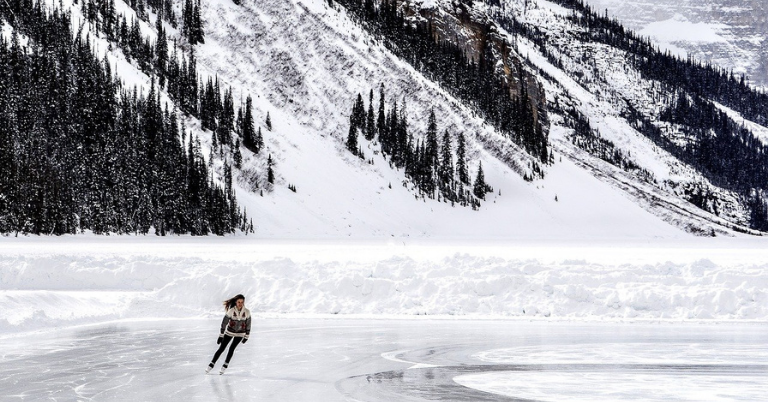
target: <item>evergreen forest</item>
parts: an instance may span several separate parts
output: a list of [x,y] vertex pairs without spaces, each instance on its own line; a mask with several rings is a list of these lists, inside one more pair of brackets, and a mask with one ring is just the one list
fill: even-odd
[[350,116],[350,127],[346,143],[347,149],[355,155],[364,156],[358,137],[361,133],[365,141],[375,141],[379,144],[384,157],[388,159],[391,167],[404,170],[406,176],[420,196],[456,205],[467,206],[477,209],[488,193],[493,192],[493,188],[485,182],[482,164],[480,164],[473,184],[471,183],[467,157],[466,140],[463,133],[458,134],[455,146],[451,134],[446,130],[440,135],[434,109],[426,116],[427,129],[423,136],[414,136],[410,130],[405,101],[398,107],[397,101],[393,99],[388,112],[385,107],[385,90],[382,84],[379,89],[378,112],[374,112],[373,102],[374,92],[370,91],[367,111],[361,93],[353,102],[353,106]]
[[[384,45],[393,53],[409,63],[417,70],[440,85],[454,96],[473,108],[488,122],[534,157],[539,163],[546,164],[550,163],[548,139],[541,121],[535,120],[532,103],[522,76],[516,77],[521,83],[520,96],[514,96],[506,77],[495,68],[497,60],[490,47],[476,60],[467,57],[460,47],[445,38],[440,38],[433,26],[428,22],[415,23],[406,19],[395,0],[382,0],[376,5],[373,0],[329,0],[331,4],[339,3],[371,33],[384,40]],[[541,168],[537,164],[533,169],[535,175],[542,176]]]
[[[114,74],[108,60],[97,57],[87,35],[73,32],[70,13],[56,8],[48,10],[39,2],[28,0],[11,0],[0,4],[0,18],[14,28],[11,39],[0,38],[0,172],[0,232],[60,235],[88,231],[99,234],[117,233],[154,234],[222,235],[239,231],[253,231],[253,224],[238,206],[231,183],[231,168],[227,166],[223,186],[217,183],[202,154],[199,139],[186,132],[182,112],[197,115],[210,109],[197,103],[197,79],[193,55],[179,67],[176,56],[162,60],[162,41],[153,46],[139,36],[135,20],[129,32],[125,23],[115,24],[114,3],[86,3],[107,11],[91,13],[105,32],[112,32],[115,41],[148,70],[155,69],[151,87],[146,95],[135,88],[125,88]],[[181,112],[163,100],[157,86],[165,86],[182,107]],[[227,113],[232,111],[230,96],[225,96]],[[221,141],[230,142],[230,136],[221,134]],[[19,35],[25,35],[24,46]]]

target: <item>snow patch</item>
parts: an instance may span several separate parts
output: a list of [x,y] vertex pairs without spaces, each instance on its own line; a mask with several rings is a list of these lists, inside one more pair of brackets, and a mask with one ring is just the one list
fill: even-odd
[[638,32],[641,35],[650,37],[660,42],[671,43],[681,42],[698,43],[724,43],[728,41],[722,36],[722,32],[728,28],[726,25],[715,23],[694,23],[690,21],[683,15],[677,14],[673,18],[662,21],[652,22]]

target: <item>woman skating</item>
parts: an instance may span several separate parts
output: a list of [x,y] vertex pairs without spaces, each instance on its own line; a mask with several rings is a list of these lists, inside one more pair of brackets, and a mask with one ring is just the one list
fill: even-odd
[[214,355],[211,362],[204,372],[209,373],[220,356],[226,348],[230,341],[232,341],[224,363],[221,368],[219,374],[223,374],[229,365],[235,349],[241,342],[245,345],[249,336],[251,324],[251,316],[249,310],[244,307],[245,296],[239,294],[223,302],[226,312],[221,325],[221,330],[217,342],[220,346]]

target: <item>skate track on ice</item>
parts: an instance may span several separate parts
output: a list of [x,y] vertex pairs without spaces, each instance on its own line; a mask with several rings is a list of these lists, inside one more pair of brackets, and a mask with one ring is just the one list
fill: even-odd
[[249,343],[239,346],[225,376],[202,373],[216,347],[219,319],[120,321],[53,331],[12,334],[0,338],[0,401],[135,401],[139,400],[204,401],[510,401],[760,400],[768,382],[768,333],[764,324],[729,324],[532,322],[520,320],[338,319],[305,318],[301,319],[255,319]]

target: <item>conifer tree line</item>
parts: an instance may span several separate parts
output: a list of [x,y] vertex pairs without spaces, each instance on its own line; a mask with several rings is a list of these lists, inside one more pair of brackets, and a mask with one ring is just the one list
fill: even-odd
[[[71,13],[58,10],[47,11],[40,3],[14,1],[15,11],[0,7],[0,19],[14,27],[11,40],[0,39],[0,172],[0,233],[65,234],[88,230],[98,233],[149,233],[152,229],[159,235],[186,233],[200,235],[253,231],[253,224],[237,204],[231,184],[231,166],[225,165],[224,187],[217,185],[204,160],[198,138],[190,138],[177,111],[162,103],[154,79],[147,95],[124,88],[112,73],[109,63],[98,59],[88,40],[72,31]],[[17,32],[25,33],[29,40],[27,46],[21,47]]]
[[[118,15],[114,8],[114,0],[82,0],[86,19],[96,31],[104,33],[106,39],[121,49],[128,60],[135,60],[139,68],[148,75],[156,75],[161,88],[165,88],[170,97],[178,104],[183,112],[199,118],[199,87],[197,65],[193,47],[189,47],[188,55],[176,43],[174,38],[172,50],[168,45],[168,35],[163,23],[165,13],[159,9],[155,10],[158,16],[155,20],[155,29],[157,33],[157,40],[153,42],[148,36],[142,36],[139,19],[149,21],[148,15],[143,19],[139,9],[134,8],[140,19],[132,18],[129,22],[125,15]],[[14,12],[25,7],[30,0],[9,0]],[[182,32],[198,29],[183,25]],[[142,4],[142,0],[129,3],[137,7]],[[189,44],[194,45],[191,39],[187,37]]]
[[[584,42],[602,43],[623,51],[627,52],[629,63],[642,74],[643,78],[664,83],[666,91],[673,92],[683,90],[693,95],[714,100],[737,111],[746,118],[762,125],[768,124],[768,93],[762,92],[750,87],[745,76],[735,76],[732,72],[708,63],[703,63],[691,57],[682,58],[667,52],[662,52],[647,38],[640,36],[617,21],[597,12],[582,0],[552,0],[574,12],[567,19],[584,29],[584,34],[578,39]],[[510,33],[518,34],[530,40],[548,59],[554,65],[562,69],[562,61],[555,57],[547,45],[547,34],[538,27],[518,22],[514,16],[499,10],[494,10],[492,14],[497,22]]]
[[[130,29],[123,29],[126,24],[126,18],[122,15],[122,22],[117,30],[110,29],[111,25],[105,22],[119,19],[114,11],[114,0],[83,0],[84,7],[88,8],[92,3],[94,12],[87,13],[88,20],[92,24],[123,50],[127,58],[135,58],[140,69],[149,75],[157,75],[160,88],[165,88],[170,98],[176,102],[182,111],[201,120],[202,128],[212,131],[214,147],[229,146],[237,168],[241,168],[242,156],[239,149],[241,144],[254,153],[259,153],[263,146],[263,140],[260,125],[255,132],[252,108],[252,101],[249,95],[244,105],[241,99],[236,116],[235,106],[231,87],[222,93],[218,79],[209,77],[206,83],[199,80],[193,46],[187,55],[178,56],[179,50],[174,39],[173,51],[169,51],[167,37],[160,8],[154,9],[158,16],[154,22],[158,37],[154,45],[148,37],[142,37],[138,20],[133,19],[130,24]],[[200,3],[187,0],[184,7],[182,32],[192,46],[198,43],[203,43],[203,35],[200,17]],[[165,4],[157,0],[148,2],[151,8]],[[267,116],[266,127],[271,128],[271,119]],[[130,4],[142,4],[140,0],[136,0]]]
[[[160,88],[165,87],[168,94],[179,106],[182,111],[201,120],[202,128],[211,131],[214,147],[229,146],[236,166],[239,169],[243,158],[239,148],[241,144],[254,153],[259,153],[263,146],[263,140],[260,127],[255,132],[252,109],[252,103],[250,95],[245,103],[241,100],[236,116],[234,101],[231,87],[222,93],[218,80],[209,77],[207,82],[199,81],[194,50],[191,46],[188,57],[183,54],[179,60],[176,40],[171,54],[168,48],[168,38],[159,13],[154,25],[158,35],[156,43],[152,44],[148,36],[142,39],[138,21],[133,19],[126,37],[122,28],[116,32],[104,31],[108,39],[114,37],[117,45],[121,47],[128,58],[136,58],[139,68],[149,75],[157,75]],[[203,35],[199,12],[200,3],[189,1],[185,2],[183,17],[183,32],[191,45],[202,42]],[[96,28],[108,26],[102,22],[117,19],[112,9],[98,7],[96,13],[89,13],[89,20]],[[196,41],[186,33],[199,31],[200,41]],[[94,4],[98,2],[111,2],[115,0],[82,0]],[[267,115],[266,127],[271,127],[271,123]],[[127,20],[122,16],[123,24]]]
[[362,135],[367,142],[378,140],[383,156],[388,159],[391,167],[403,169],[406,176],[422,196],[429,198],[475,208],[480,206],[480,199],[484,200],[487,193],[494,191],[485,181],[481,163],[473,185],[470,180],[466,149],[466,140],[463,133],[459,133],[456,145],[447,129],[440,135],[436,116],[432,109],[427,117],[427,129],[423,137],[416,138],[410,130],[405,101],[400,106],[395,99],[390,104],[388,111],[385,107],[385,89],[381,84],[378,95],[378,112],[374,112],[374,91],[370,90],[367,110],[362,95],[358,94],[354,101],[350,117],[350,128],[346,143],[348,150],[357,156],[364,157],[362,149],[357,136]]
[[[458,45],[438,37],[432,24],[407,20],[399,9],[395,0],[333,0],[331,4],[339,3],[371,33],[383,39],[386,47],[423,74],[439,84],[454,96],[475,109],[484,119],[519,145],[540,163],[550,163],[548,140],[541,123],[535,117],[532,101],[527,91],[523,76],[515,77],[520,81],[521,93],[517,96],[512,96],[510,87],[505,78],[495,70],[495,59],[490,48],[476,60],[467,57]],[[535,174],[541,174],[541,168],[537,163],[533,169]]]
[[666,109],[662,111],[661,118],[666,121],[688,127],[688,134],[696,138],[696,142],[686,147],[688,162],[711,180],[714,185],[744,194],[750,193],[756,188],[768,188],[768,148],[745,127],[736,123],[725,113],[709,102],[697,97],[691,97],[680,91],[676,100]]
[[[632,107],[622,115],[631,123],[633,127],[677,158],[695,168],[714,185],[737,193],[741,198],[741,203],[750,213],[749,224],[751,228],[763,231],[768,230],[768,216],[755,212],[766,209],[766,192],[768,186],[768,149],[749,130],[735,122],[708,101],[682,95],[672,105],[662,112],[664,119],[676,124],[686,125],[687,131],[695,140],[683,146],[673,143],[662,130],[647,117]],[[699,186],[686,192],[686,199],[701,208],[713,213],[718,213],[717,206],[707,188]]]
[[[136,12],[139,18],[145,21],[149,20],[148,10],[152,11],[160,18],[166,21],[175,28],[178,26],[177,18],[173,6],[173,0],[124,0],[127,5]],[[111,10],[114,10],[114,0],[94,1],[81,0],[84,6],[84,11],[88,7],[107,7]],[[73,3],[78,4],[77,0]]]
[[762,125],[768,125],[768,94],[750,87],[745,76],[736,77],[732,72],[708,63],[703,63],[691,57],[682,58],[667,51],[663,53],[651,42],[650,38],[645,38],[626,28],[617,20],[597,12],[582,0],[554,0],[554,2],[579,13],[569,17],[571,21],[585,28],[589,40],[606,44],[627,52],[634,67],[643,74],[644,78],[665,83],[673,90],[683,90],[693,95],[715,100],[737,111],[744,117]]
[[200,5],[200,0],[185,0],[182,19],[183,21],[182,34],[188,41],[192,45],[204,43],[204,33],[202,23]]

